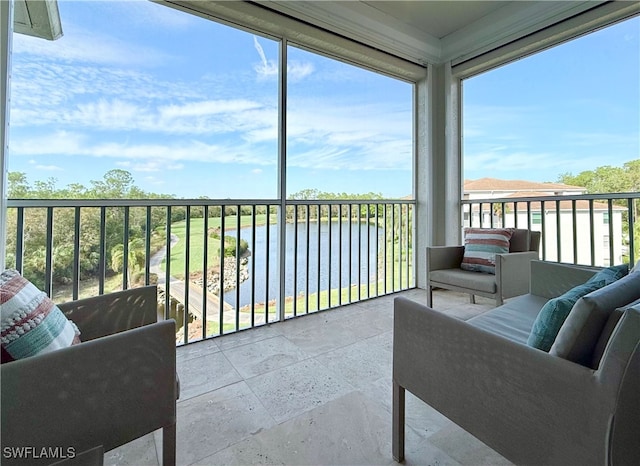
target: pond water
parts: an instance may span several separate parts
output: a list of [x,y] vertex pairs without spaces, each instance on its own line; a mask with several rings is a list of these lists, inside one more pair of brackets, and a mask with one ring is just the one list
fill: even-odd
[[[326,290],[330,282],[332,288],[349,286],[349,280],[351,276],[351,284],[358,284],[358,273],[362,284],[376,280],[377,257],[377,244],[383,244],[384,230],[371,225],[333,221],[323,222],[310,222],[308,236],[305,223],[286,223],[286,245],[285,286],[286,296],[290,296],[318,292],[318,283],[321,290]],[[240,298],[239,303],[241,307],[251,303],[251,289],[255,281],[255,302],[260,303],[276,299],[278,295],[278,246],[277,225],[269,225],[269,236],[267,245],[267,226],[256,227],[255,249],[252,249],[252,228],[244,228],[240,229],[240,237],[248,242],[251,253],[249,259],[249,278],[240,285]],[[234,307],[236,303],[236,290],[230,290],[224,293],[224,300]],[[226,232],[227,236],[236,236],[236,230]],[[294,245],[296,229],[298,236],[296,249]],[[329,238],[331,238],[331,256],[329,256]],[[255,275],[250,274],[255,261]],[[269,266],[267,271],[267,246]],[[360,262],[358,262],[358,251],[360,251]],[[342,235],[342,244],[338,243]],[[340,261],[340,249],[343,253]],[[351,262],[348,256],[351,250]],[[297,290],[294,294],[294,283]],[[293,266],[297,262],[297,269]]]

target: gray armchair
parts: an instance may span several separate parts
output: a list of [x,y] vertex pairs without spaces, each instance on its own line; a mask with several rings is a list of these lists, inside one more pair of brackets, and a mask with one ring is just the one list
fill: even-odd
[[540,232],[523,229],[515,229],[510,241],[509,254],[496,254],[495,275],[460,269],[464,253],[464,246],[445,246],[427,247],[427,305],[432,308],[432,288],[441,288],[468,293],[473,304],[475,300],[475,295],[496,299],[496,306],[503,305],[503,299],[526,294],[529,290],[530,269],[529,264],[531,260],[539,258]]
[[[38,452],[43,448],[62,447],[66,453],[70,447],[76,456],[93,451],[108,451],[158,429],[163,428],[162,464],[176,464],[176,401],[178,394],[176,370],[175,322],[171,320],[157,322],[157,298],[155,285],[80,300],[60,305],[61,310],[80,328],[82,343],[42,355],[2,364],[1,371],[1,408],[2,450],[11,447],[34,447]],[[3,456],[3,464],[48,464],[56,462],[56,458],[20,458]]]

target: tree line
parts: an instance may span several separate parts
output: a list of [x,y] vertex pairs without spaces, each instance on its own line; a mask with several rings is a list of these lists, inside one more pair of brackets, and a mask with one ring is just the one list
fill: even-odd
[[[105,207],[103,220],[101,208],[84,207],[80,209],[79,246],[79,279],[84,279],[97,276],[102,265],[107,276],[123,272],[126,252],[128,280],[131,285],[144,280],[144,268],[146,261],[146,237],[150,237],[152,254],[166,245],[167,207],[152,207],[150,220],[147,225],[147,207],[130,207],[127,214],[124,207]],[[24,172],[8,172],[8,199],[175,199],[175,195],[147,192],[136,186],[133,176],[127,170],[115,169],[105,173],[102,179],[90,181],[88,187],[75,182],[59,189],[56,178],[30,183]],[[26,208],[22,225],[22,262],[24,275],[38,286],[44,286],[47,255],[47,208]],[[76,208],[57,207],[53,210],[52,241],[53,283],[67,283],[72,279],[74,264],[74,231],[76,223]],[[207,216],[211,218],[240,215],[263,215],[269,212],[275,222],[278,207],[263,205],[211,205],[206,208]],[[322,192],[314,189],[306,189],[293,194],[288,198],[309,200],[326,199],[362,200],[383,199],[380,193],[355,194]],[[10,208],[7,213],[7,253],[6,262],[9,267],[16,266],[16,257],[18,210]],[[205,214],[205,206],[171,206],[170,223],[186,220],[188,210],[190,218],[202,218]],[[299,209],[298,217],[308,215],[310,219],[325,218],[329,216],[328,206],[309,208],[307,214],[304,208]],[[383,206],[362,206],[360,210],[354,206],[351,213],[352,218],[365,216],[374,217],[377,208],[381,218]],[[224,255],[234,255],[236,250],[234,238],[225,235]],[[331,216],[348,216],[348,208],[343,206],[341,214],[338,206],[332,206]],[[101,231],[104,226],[104,255],[101,262]],[[294,208],[290,206],[286,210],[287,220],[293,220]],[[213,229],[210,237],[219,239],[220,232]],[[127,228],[128,244],[124,244],[125,224]],[[245,252],[247,245],[243,242],[240,246],[241,253]],[[203,201],[209,198],[202,196]]]
[[[574,175],[568,172],[560,175],[557,182],[586,188],[588,194],[617,193],[640,193],[640,158],[625,163],[620,167],[606,165],[598,167],[593,170],[587,170]],[[623,219],[623,235],[634,235],[634,256],[636,261],[640,260],[640,199],[635,199],[632,203],[632,212],[634,224],[633,232],[629,232],[629,213],[627,209],[622,213]],[[627,208],[627,200],[613,200],[614,204]]]

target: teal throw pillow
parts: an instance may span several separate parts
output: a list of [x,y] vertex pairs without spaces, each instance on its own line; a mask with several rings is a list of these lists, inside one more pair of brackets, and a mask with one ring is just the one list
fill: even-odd
[[548,352],[552,346],[563,324],[577,300],[583,296],[606,285],[607,281],[603,279],[596,281],[592,279],[568,291],[564,294],[556,298],[551,299],[543,306],[534,323],[527,341],[527,345]]
[[623,264],[605,268],[597,272],[588,282],[593,282],[603,280],[608,284],[612,283],[625,276],[629,273],[629,268],[628,264]]

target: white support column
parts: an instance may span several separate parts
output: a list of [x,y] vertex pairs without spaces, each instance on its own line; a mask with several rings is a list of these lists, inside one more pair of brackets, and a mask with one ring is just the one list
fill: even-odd
[[447,203],[446,195],[447,189],[447,162],[445,153],[446,145],[446,118],[447,114],[445,94],[445,65],[429,65],[428,100],[428,148],[428,171],[427,175],[428,189],[428,213],[429,245],[446,245]]
[[[280,202],[278,220],[278,266],[279,288],[277,299],[278,321],[285,321],[285,291],[286,273],[285,267],[286,249],[286,183],[287,125],[287,51],[288,44],[286,39],[282,39],[279,45],[280,49],[279,58],[279,94],[278,117],[279,130],[278,139],[278,196]],[[268,301],[265,305],[268,310]],[[294,299],[296,294],[294,289]],[[269,228],[268,223],[266,228]]]
[[462,224],[461,201],[463,194],[463,169],[462,146],[462,92],[461,79],[453,77],[451,64],[444,64],[444,75],[445,119],[446,123],[445,134],[445,179],[446,179],[444,196],[445,214],[444,245],[456,245],[461,244],[462,236]]
[[416,86],[416,158],[415,162],[417,211],[416,216],[416,282],[418,287],[422,288],[426,287],[426,246],[431,245],[450,245],[461,244],[461,222],[460,201],[462,194],[462,183],[460,107],[461,97],[460,80],[452,76],[450,63],[438,65],[428,65],[428,79],[419,82]]
[[414,139],[415,143],[414,154],[414,172],[415,182],[414,194],[416,201],[416,211],[414,215],[415,230],[414,239],[414,250],[415,264],[414,271],[416,279],[416,285],[420,288],[426,288],[426,246],[431,243],[430,223],[428,214],[430,201],[428,188],[430,184],[429,175],[430,170],[429,165],[429,145],[430,137],[429,122],[428,77],[416,83],[414,93],[415,116],[414,127]]
[[9,106],[10,100],[9,96],[10,88],[9,84],[10,76],[10,65],[11,45],[13,26],[13,1],[0,1],[0,167],[1,171],[0,178],[0,271],[4,270],[5,266],[6,242],[6,215],[7,205],[6,201],[7,197],[7,164],[6,159],[8,151],[8,132]]

